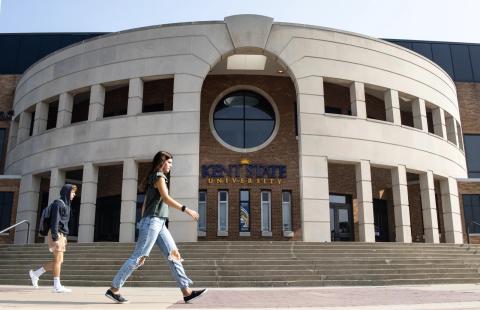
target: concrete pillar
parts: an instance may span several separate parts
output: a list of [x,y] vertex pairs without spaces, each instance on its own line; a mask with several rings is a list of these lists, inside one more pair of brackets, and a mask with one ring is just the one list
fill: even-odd
[[81,198],[79,221],[78,243],[93,242],[94,240],[95,217],[96,207],[98,175],[98,167],[94,166],[92,162],[84,164],[83,169],[82,189]]
[[412,106],[412,111],[413,115],[414,127],[422,130],[426,132],[428,132],[428,125],[426,109],[425,102],[423,99],[417,98],[413,101]]
[[[305,77],[306,78],[297,79],[298,87],[297,101],[298,107],[298,113],[306,113],[325,114],[324,90],[323,83],[323,78],[315,76]],[[303,104],[299,104],[300,101]]]
[[423,218],[425,241],[427,243],[439,243],[439,233],[437,215],[437,210],[435,196],[435,191],[434,180],[432,171],[429,170],[425,173],[420,174],[420,182],[421,198]]
[[449,177],[448,178],[440,182],[441,191],[441,195],[443,214],[445,235],[445,239],[447,243],[463,244],[463,235],[461,215],[460,211],[459,200],[457,182],[455,178]]
[[143,99],[143,80],[140,78],[133,78],[129,80],[129,86],[128,103],[127,114],[130,115],[135,115],[140,114],[142,113]]
[[356,116],[359,118],[366,119],[367,117],[366,107],[365,96],[364,84],[359,82],[353,82],[350,86],[350,95],[351,107],[352,115]]
[[330,219],[329,186],[328,181],[328,162],[327,157],[313,156],[302,156],[300,161],[301,175],[300,179],[301,195],[301,226],[303,229],[303,241],[310,242],[331,242]]
[[16,121],[15,119],[11,121],[11,123],[9,132],[8,149],[9,150],[10,150],[15,146],[17,142],[17,138],[19,127],[19,121]]
[[18,144],[26,140],[30,135],[30,129],[32,117],[32,113],[30,112],[25,111],[20,114],[20,118],[17,137],[17,144]]
[[57,120],[56,128],[60,128],[65,127],[71,124],[73,105],[73,96],[69,93],[62,93],[59,98],[59,104]]
[[[35,235],[39,202],[40,178],[31,174],[22,176],[20,185],[16,221],[17,223],[23,220],[28,220],[30,224],[30,228],[28,238],[28,243],[35,243]],[[27,224],[23,224],[16,227],[14,241],[15,244],[25,244],[27,240]]]
[[392,89],[388,89],[384,94],[384,98],[386,111],[386,120],[395,124],[396,125],[401,125],[401,117],[399,100],[398,91]]
[[455,119],[451,116],[450,116],[446,118],[445,121],[447,136],[448,141],[452,142],[453,143],[458,146],[459,146],[458,136],[456,123]]
[[105,99],[105,89],[102,85],[98,84],[91,86],[90,97],[89,112],[88,117],[88,121],[95,121],[103,119]]
[[173,106],[173,111],[190,112],[200,112],[200,99],[203,79],[199,77],[186,74],[174,74],[174,83]]
[[137,194],[138,178],[138,163],[133,159],[125,159],[123,166],[122,197],[121,206],[120,225],[119,242],[135,242],[136,209]]
[[408,189],[406,171],[406,166],[400,165],[392,169],[392,188],[394,204],[395,225],[396,237],[396,242],[410,243],[412,242],[409,210]]
[[435,134],[445,139],[447,139],[445,122],[444,111],[440,108],[436,108],[432,111],[432,115],[434,130],[434,134]]
[[61,170],[57,168],[53,168],[51,171],[50,182],[48,204],[52,203],[54,200],[60,198],[60,191],[63,186],[65,183],[65,171]]
[[48,104],[44,102],[40,102],[36,104],[35,117],[34,122],[33,135],[37,135],[45,131],[47,127],[48,111]]
[[359,231],[360,237],[360,241],[365,242],[375,242],[375,233],[374,222],[373,203],[372,190],[371,175],[370,162],[366,160],[361,160],[356,166],[356,184],[358,204]]

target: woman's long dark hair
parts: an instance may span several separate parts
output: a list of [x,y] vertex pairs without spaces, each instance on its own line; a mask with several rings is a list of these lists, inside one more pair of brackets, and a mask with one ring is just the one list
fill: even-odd
[[147,175],[145,176],[140,185],[140,189],[146,192],[149,178],[152,174],[158,172],[166,160],[174,158],[173,157],[170,153],[163,151],[159,151],[153,158],[151,167]]

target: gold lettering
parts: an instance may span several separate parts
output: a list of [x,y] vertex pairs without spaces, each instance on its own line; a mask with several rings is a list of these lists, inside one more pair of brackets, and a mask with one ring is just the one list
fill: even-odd
[[265,178],[263,178],[263,183],[266,184],[267,183],[267,179]]
[[248,178],[247,181],[248,184],[252,184],[252,178]]
[[258,183],[259,185],[261,181],[258,177],[256,180],[257,185]]
[[282,184],[282,179],[277,179],[277,181],[279,185]]
[[222,178],[217,178],[216,181],[217,184],[223,184],[224,179]]
[[245,183],[245,181],[243,177],[241,178],[240,179],[240,183],[243,184]]
[[238,182],[238,179],[236,178],[232,178],[232,180],[234,184]]
[[226,176],[225,181],[225,183],[228,184],[229,182],[229,180]]
[[208,178],[208,183],[211,184],[214,182],[213,178]]
[[273,184],[274,179],[270,178],[270,184]]

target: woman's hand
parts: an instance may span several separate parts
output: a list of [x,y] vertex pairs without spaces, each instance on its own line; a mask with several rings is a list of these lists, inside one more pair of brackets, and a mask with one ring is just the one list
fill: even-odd
[[192,217],[195,221],[198,221],[199,217],[199,214],[195,211],[187,207],[185,210],[185,214],[186,213]]

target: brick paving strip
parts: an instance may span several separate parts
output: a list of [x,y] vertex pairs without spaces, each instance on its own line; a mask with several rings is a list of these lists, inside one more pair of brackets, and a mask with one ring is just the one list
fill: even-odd
[[464,290],[446,290],[431,288],[426,289],[406,287],[356,287],[354,288],[333,288],[275,289],[248,289],[240,290],[234,289],[230,290],[226,289],[219,290],[211,289],[206,296],[200,299],[193,304],[187,305],[180,303],[175,304],[169,307],[174,309],[178,308],[201,309],[219,309],[223,308],[236,309],[271,308],[298,308],[343,307],[387,306],[434,304],[476,302],[480,301],[480,296],[479,292]]

